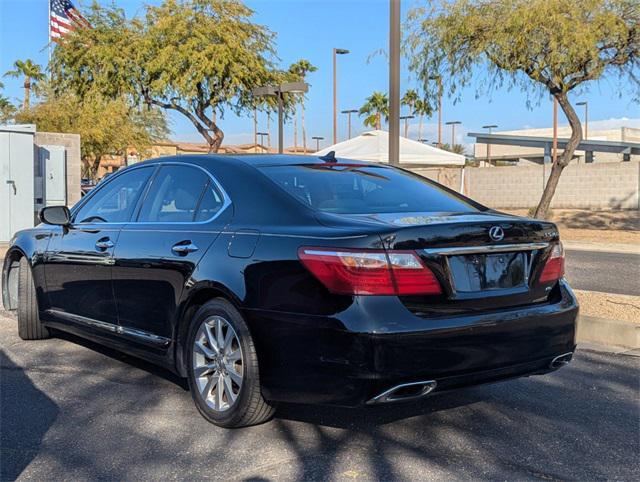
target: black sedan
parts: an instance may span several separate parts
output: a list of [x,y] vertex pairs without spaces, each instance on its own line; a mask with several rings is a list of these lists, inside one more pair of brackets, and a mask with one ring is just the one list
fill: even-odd
[[158,364],[188,379],[195,405],[206,419],[220,426],[234,427],[260,423],[271,416],[278,401],[342,405],[379,404],[420,399],[428,394],[465,386],[552,371],[569,362],[575,349],[576,300],[563,277],[565,259],[555,224],[495,212],[432,181],[397,168],[325,157],[263,155],[259,156],[194,156],[166,157],[140,163],[111,175],[73,207],[46,207],[40,214],[42,225],[18,233],[11,242],[2,273],[4,307],[17,312],[19,335],[27,340],[43,339],[61,329]]

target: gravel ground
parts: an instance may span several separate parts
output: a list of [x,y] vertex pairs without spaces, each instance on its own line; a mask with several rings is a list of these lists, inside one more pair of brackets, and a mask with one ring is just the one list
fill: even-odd
[[227,430],[210,425],[199,416],[182,381],[167,372],[137,360],[72,337],[25,343],[17,338],[15,321],[0,312],[0,478],[6,480],[241,480],[245,481],[294,480],[640,480],[640,454],[639,357],[580,350],[570,365],[555,373],[437,395],[417,404],[349,409],[283,404],[272,421],[249,429]]
[[588,291],[574,290],[580,304],[580,314],[583,315],[632,322],[640,324],[640,296],[635,296]]

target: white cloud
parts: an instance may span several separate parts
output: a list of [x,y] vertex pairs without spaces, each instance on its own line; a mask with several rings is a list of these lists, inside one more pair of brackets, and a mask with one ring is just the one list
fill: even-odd
[[640,128],[640,118],[630,118],[623,117],[619,118],[612,118],[601,120],[589,121],[589,129],[594,131],[597,130],[601,130],[616,129],[624,127],[636,128]]

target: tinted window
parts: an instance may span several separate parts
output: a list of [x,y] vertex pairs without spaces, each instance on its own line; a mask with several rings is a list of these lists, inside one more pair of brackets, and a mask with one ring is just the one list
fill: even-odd
[[442,189],[420,177],[392,169],[372,166],[311,164],[287,166],[262,166],[261,171],[274,181],[282,188],[312,208],[327,212],[348,214],[362,214],[395,212],[462,212],[477,211],[478,209],[461,197]]
[[205,221],[212,218],[223,206],[223,198],[220,192],[210,183],[206,189],[199,204],[195,219],[195,221]]
[[75,216],[75,222],[128,222],[139,197],[154,168],[146,167],[132,170],[121,175],[98,188],[96,192],[80,209]]
[[142,222],[192,222],[196,217],[197,209],[203,197],[203,193],[209,182],[209,177],[201,170],[193,167],[172,165],[162,167],[160,171],[154,180],[143,204],[138,220]]

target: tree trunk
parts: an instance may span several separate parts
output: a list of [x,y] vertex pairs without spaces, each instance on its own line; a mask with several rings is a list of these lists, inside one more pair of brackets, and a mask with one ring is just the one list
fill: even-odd
[[376,113],[376,130],[380,130],[381,128],[381,115],[378,111],[378,113]]
[[24,87],[23,109],[26,110],[29,108],[30,104],[30,95],[31,81],[29,77],[26,77],[23,85]]
[[423,117],[423,116],[424,115],[420,114],[419,121],[418,133],[418,137],[417,139],[419,142],[422,138]]
[[550,205],[556,190],[562,171],[570,162],[577,147],[582,140],[582,126],[579,118],[564,92],[553,94],[557,100],[568,120],[572,131],[570,138],[563,152],[552,165],[551,173],[547,182],[540,201],[535,211],[534,216],[536,218],[546,219]]
[[307,152],[307,142],[306,133],[305,118],[305,114],[304,99],[302,99],[301,104],[301,116],[302,138],[303,148],[305,155]]
[[298,110],[296,105],[294,116],[294,148],[297,153],[298,141]]

